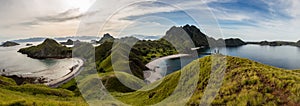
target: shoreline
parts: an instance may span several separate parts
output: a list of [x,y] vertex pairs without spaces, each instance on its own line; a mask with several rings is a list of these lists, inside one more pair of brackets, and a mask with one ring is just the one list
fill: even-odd
[[145,70],[144,73],[145,81],[149,83],[152,83],[164,77],[164,76],[160,74],[165,72],[162,72],[165,70],[161,69],[162,67],[157,66],[162,63],[164,61],[170,59],[174,59],[178,58],[191,56],[191,54],[175,54],[173,55],[165,56],[154,60],[146,64],[146,67],[150,69],[151,70]]
[[[68,82],[70,80],[76,76],[80,73],[80,69],[83,65],[84,64],[84,60],[79,58],[69,58],[73,61],[70,66],[68,64],[67,68],[68,67],[67,69],[69,72],[58,78],[54,79],[49,78],[42,76],[35,76],[24,74],[23,75],[19,74],[11,74],[7,72],[0,72],[0,75],[5,77],[12,78],[18,85],[22,85],[25,81],[26,82],[34,84],[42,84],[46,85],[50,87],[57,87],[64,83]],[[56,70],[55,68],[53,69],[47,69],[50,70]],[[65,67],[64,64],[63,66]],[[43,72],[42,70],[41,72]]]
[[79,58],[73,58],[71,59],[76,59],[77,64],[76,64],[70,68],[70,72],[63,76],[57,79],[50,81],[46,83],[43,84],[46,85],[50,87],[55,87],[53,88],[60,86],[60,85],[65,83],[67,82],[78,75],[81,71],[81,67],[83,66],[84,62],[84,60]]
[[154,70],[156,68],[158,64],[165,60],[171,59],[175,59],[178,58],[191,56],[191,54],[176,54],[172,55],[161,57],[150,62],[145,65],[145,66],[151,70]]

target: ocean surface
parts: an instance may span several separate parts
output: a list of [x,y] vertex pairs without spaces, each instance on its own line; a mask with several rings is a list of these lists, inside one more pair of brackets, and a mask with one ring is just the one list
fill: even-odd
[[[235,56],[245,58],[259,62],[265,64],[280,68],[293,70],[294,69],[300,69],[300,49],[299,47],[289,46],[270,46],[250,45],[243,45],[245,46],[226,48],[219,48],[219,52],[222,54],[231,56]],[[159,71],[161,76],[164,76],[169,74],[180,69],[193,60],[189,58],[182,58],[182,63],[179,58],[176,59],[171,59],[163,61],[163,62],[158,65],[160,71]],[[204,53],[213,53],[215,49],[206,49],[208,50],[203,50]],[[206,55],[204,55],[199,54],[199,58],[200,58]]]
[[[0,47],[0,72],[3,73],[11,75],[18,75],[34,77],[39,77],[43,76],[45,78],[52,79],[56,79],[61,77],[65,75],[70,72],[69,68],[73,66],[74,60],[72,59],[43,59],[45,60],[34,59],[27,57],[27,55],[22,54],[18,52],[17,51],[21,48],[25,48],[26,43],[21,43],[21,45],[10,47]],[[40,42],[30,42],[30,44],[32,44],[36,45],[42,43]]]

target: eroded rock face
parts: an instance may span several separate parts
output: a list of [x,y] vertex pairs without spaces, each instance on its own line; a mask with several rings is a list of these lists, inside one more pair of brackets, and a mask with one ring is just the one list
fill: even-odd
[[8,41],[6,42],[5,42],[0,46],[4,47],[8,47],[12,46],[21,45],[15,42]]
[[18,51],[19,52],[23,54],[27,54],[28,56],[28,57],[40,59],[51,58],[71,58],[72,56],[72,52],[71,48],[66,47],[61,45],[54,40],[52,39],[46,39],[43,43],[36,46],[29,47],[27,48],[23,48]]

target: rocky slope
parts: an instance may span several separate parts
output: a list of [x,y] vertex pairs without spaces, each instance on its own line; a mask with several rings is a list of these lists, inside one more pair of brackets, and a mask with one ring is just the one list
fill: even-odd
[[72,52],[71,48],[66,47],[61,45],[54,40],[52,39],[46,39],[43,43],[36,46],[29,47],[27,48],[23,48],[18,51],[19,52],[23,54],[27,54],[28,56],[28,57],[40,59],[51,58],[71,58],[72,56]]

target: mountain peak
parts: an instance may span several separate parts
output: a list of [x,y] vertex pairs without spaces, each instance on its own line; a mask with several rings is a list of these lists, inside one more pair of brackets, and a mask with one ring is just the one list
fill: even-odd
[[112,41],[116,39],[108,33],[106,33],[106,35],[105,33],[101,39],[100,39],[98,43],[102,44],[103,43],[107,41]]
[[102,36],[105,37],[113,38],[113,36],[112,36],[108,33],[107,33]]
[[72,57],[72,50],[66,47],[61,45],[53,39],[48,38],[46,39],[45,39],[43,43],[36,46],[29,47],[27,48],[23,48],[18,51],[19,52],[23,54],[27,54],[30,57],[39,59],[52,58],[68,58]]
[[57,46],[55,45],[61,45],[53,39],[47,38],[47,40],[46,38],[42,44],[43,45],[48,44],[53,45]]

